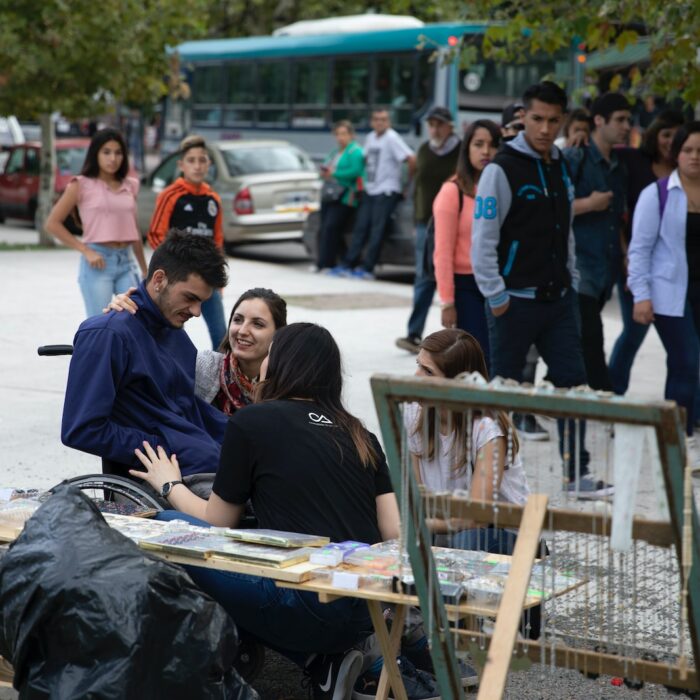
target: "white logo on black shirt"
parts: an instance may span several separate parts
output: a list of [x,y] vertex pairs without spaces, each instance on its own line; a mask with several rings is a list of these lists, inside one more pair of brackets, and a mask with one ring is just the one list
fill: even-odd
[[207,209],[210,216],[214,217],[217,215],[218,211],[218,207],[216,203],[213,199],[210,199],[207,206]]
[[333,425],[332,421],[322,414],[320,415],[312,412],[307,415],[311,421],[316,424]]
[[183,211],[187,211],[190,212],[195,211],[190,203],[186,203],[183,208]]

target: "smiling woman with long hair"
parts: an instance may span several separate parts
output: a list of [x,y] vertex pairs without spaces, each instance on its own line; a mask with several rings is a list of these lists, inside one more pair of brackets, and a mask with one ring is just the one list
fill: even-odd
[[[378,440],[343,406],[341,359],[337,345],[328,330],[311,323],[294,323],[276,331],[267,360],[262,365],[255,403],[233,414],[228,424],[212,493],[208,501],[198,498],[182,482],[175,454],[169,459],[160,447],[157,453],[146,443],[137,453],[147,471],[130,473],[149,482],[181,512],[166,517],[197,516],[190,521],[235,528],[249,498],[261,528],[328,536],[334,542],[350,540],[372,543],[399,536],[399,517],[386,462]],[[193,567],[188,570],[194,581],[226,609],[238,626],[306,668],[315,684],[324,684],[328,678],[339,692],[328,697],[348,698],[362,664],[362,655],[350,648],[370,633],[371,625],[364,602],[347,598],[323,605],[313,593],[277,589],[271,580]]]

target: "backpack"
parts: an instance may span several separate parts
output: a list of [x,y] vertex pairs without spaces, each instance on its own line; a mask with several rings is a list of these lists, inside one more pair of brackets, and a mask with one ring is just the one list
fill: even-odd
[[656,182],[659,201],[659,209],[660,221],[662,220],[668,195],[669,176],[661,179]]
[[[434,217],[431,216],[426,226],[426,235],[423,249],[422,270],[422,277],[435,280],[434,254],[435,248],[435,230]],[[459,193],[459,214],[460,216],[463,208],[463,194],[459,185],[455,182],[457,188]]]

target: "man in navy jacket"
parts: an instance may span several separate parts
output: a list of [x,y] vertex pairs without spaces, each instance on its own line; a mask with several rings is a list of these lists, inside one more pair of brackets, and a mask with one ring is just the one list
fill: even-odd
[[84,320],[75,336],[66,392],[62,425],[62,440],[65,445],[120,463],[126,469],[141,466],[133,453],[146,439],[154,448],[160,444],[169,454],[176,453],[183,475],[216,471],[226,422],[225,415],[194,395],[196,349],[182,326],[189,318],[200,315],[202,303],[210,297],[214,289],[223,288],[227,282],[225,259],[210,239],[173,230],[151,258],[147,277],[132,297],[139,307],[138,314],[112,312]]

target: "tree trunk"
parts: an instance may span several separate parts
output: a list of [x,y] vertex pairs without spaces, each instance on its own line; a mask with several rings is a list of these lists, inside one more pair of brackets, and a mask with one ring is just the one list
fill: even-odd
[[38,203],[35,218],[35,226],[39,234],[39,243],[43,246],[52,246],[56,244],[53,237],[45,231],[44,224],[54,203],[56,162],[54,128],[50,113],[41,113],[40,118],[41,132],[40,177]]

